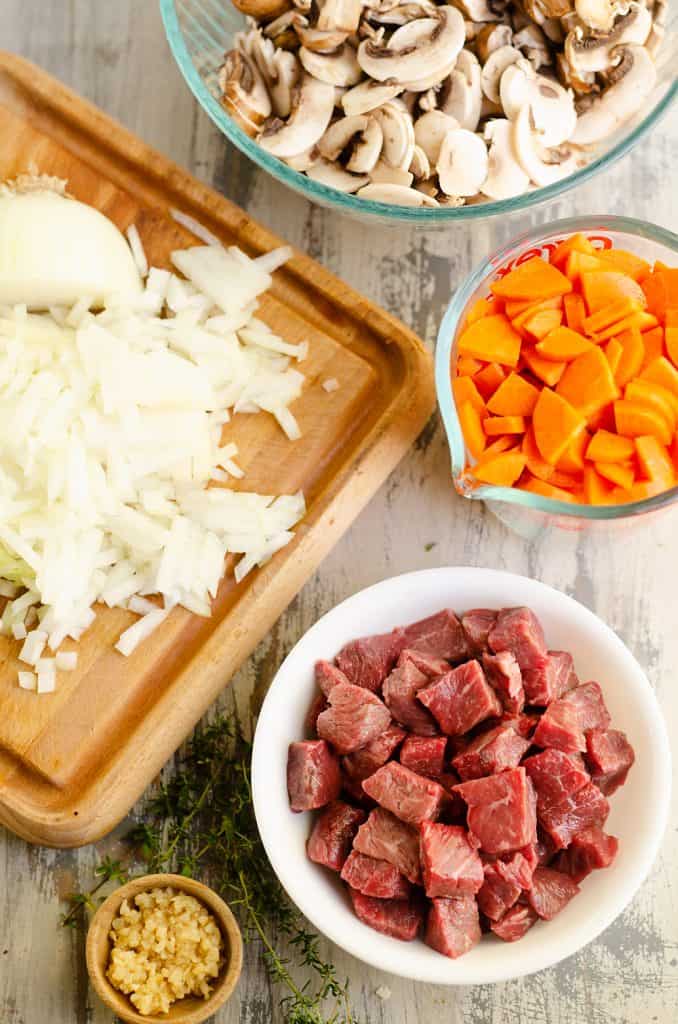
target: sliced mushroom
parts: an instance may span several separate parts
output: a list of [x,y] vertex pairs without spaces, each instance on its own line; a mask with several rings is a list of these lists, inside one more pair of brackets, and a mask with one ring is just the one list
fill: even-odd
[[395,100],[389,102],[372,112],[372,117],[377,120],[380,125],[383,135],[381,158],[391,167],[407,170],[411,162],[415,143],[414,131],[411,117],[404,106],[399,105],[399,101]]
[[416,122],[414,126],[414,135],[416,144],[422,149],[432,166],[436,165],[443,140],[448,133],[458,128],[459,124],[454,118],[440,110],[435,110],[422,115]]
[[540,136],[540,143],[548,149],[559,146],[571,138],[576,126],[577,116],[572,92],[566,90],[555,80],[539,75],[535,78],[530,95],[530,102],[533,122]]
[[486,145],[481,135],[459,128],[448,132],[443,139],[436,166],[440,187],[447,195],[467,197],[477,194],[481,189],[488,172],[488,155]]
[[431,88],[424,93],[418,96],[418,103],[419,109],[423,112],[425,112],[437,109],[438,105],[438,93],[435,89]]
[[290,32],[295,44],[298,44],[298,39],[294,30],[299,26],[308,26],[308,19],[296,10],[292,9],[285,12],[263,27],[263,32],[265,36],[273,40],[276,46],[282,46],[284,41]]
[[617,0],[574,0],[574,4],[577,15],[583,23],[596,33],[608,33],[612,30],[615,18],[620,9],[621,5]]
[[361,80],[362,73],[357,61],[355,51],[349,44],[345,43],[337,50],[330,54],[324,54],[310,50],[303,46],[298,50],[298,57],[305,70],[316,79],[339,87],[347,87],[355,85]]
[[404,89],[414,92],[424,92],[441,84],[449,75],[455,67],[458,59],[456,56],[449,65],[430,74],[421,79],[412,81],[408,80],[402,83]]
[[539,187],[547,186],[568,176],[576,170],[577,164],[573,151],[567,147],[547,148],[542,144],[540,133],[536,131],[532,116],[531,105],[525,105],[511,124],[513,150],[519,163],[532,182]]
[[362,11],[362,0],[324,0],[320,6],[316,27],[322,31],[340,31],[349,34],[357,31]]
[[379,107],[386,102],[398,96],[402,91],[403,87],[392,81],[378,82],[367,80],[357,85],[344,94],[341,100],[341,104],[346,114],[350,116],[369,112]]
[[278,17],[290,8],[289,0],[233,0],[234,6],[243,13],[260,21],[269,21]]
[[361,188],[358,194],[361,198],[369,199],[378,202],[414,207],[431,206],[438,206],[436,200],[415,189],[400,185],[390,184],[372,183]]
[[369,175],[371,182],[381,184],[391,184],[409,187],[413,181],[413,173],[390,167],[382,161],[379,160]]
[[351,174],[340,165],[323,159],[316,163],[306,172],[308,177],[315,181],[344,193],[353,193],[369,184],[369,178],[365,175],[359,175]]
[[295,31],[302,46],[308,50],[321,54],[333,54],[345,44],[349,34],[339,30],[322,30],[305,25],[299,20],[295,25]]
[[417,181],[427,180],[431,174],[431,167],[427,155],[419,145],[415,145],[412,160],[410,164],[409,170]]
[[487,0],[454,0],[454,4],[468,21],[475,23],[495,22],[501,20],[501,13],[496,13],[492,8]]
[[512,120],[516,117],[523,106],[530,101],[530,97],[535,83],[536,75],[530,63],[526,59],[522,58],[506,68],[500,79],[500,100],[503,111],[508,119]]
[[422,2],[413,2],[399,3],[383,11],[377,11],[369,13],[369,19],[379,24],[383,24],[401,26],[413,20],[435,16],[437,6],[429,0],[422,0]]
[[485,138],[490,144],[488,159],[488,172],[482,187],[483,194],[491,199],[500,200],[523,194],[529,187],[530,179],[518,162],[513,149],[511,125],[507,119],[497,119],[486,123],[484,134]]
[[240,51],[232,50],[226,54],[224,63],[219,72],[219,85],[223,94],[223,105],[235,117],[240,119],[241,126],[250,134],[250,125],[255,125],[254,135],[257,129],[271,114],[271,105],[268,91],[264,81],[253,61]]
[[590,145],[608,137],[626,120],[638,111],[653,89],[657,76],[656,65],[644,47],[628,46],[618,51],[612,50],[612,57],[622,57],[619,63],[608,75],[609,85],[600,97],[595,98],[586,112],[580,114],[571,141],[578,145]]
[[386,45],[378,45],[370,40],[363,41],[358,50],[358,61],[366,74],[378,81],[393,79],[398,82],[422,80],[426,76],[449,67],[462,48],[465,38],[463,17],[456,8],[444,6],[439,8],[435,18],[419,19],[397,30]]
[[578,95],[582,95],[587,94],[595,90],[599,90],[597,86],[595,73],[584,72],[576,74],[563,53],[558,53],[556,57],[556,71],[562,84],[571,89]]
[[315,145],[294,157],[286,158],[285,163],[293,169],[302,172],[306,172],[322,159],[316,145]]
[[348,170],[357,174],[369,174],[374,168],[379,158],[383,144],[383,134],[381,125],[377,119],[370,116],[367,120],[366,126],[353,146],[353,150],[346,164]]
[[481,86],[483,94],[494,103],[500,103],[499,87],[501,78],[507,67],[522,58],[522,53],[513,46],[508,45],[499,48],[491,54],[481,70]]
[[603,35],[594,34],[584,35],[581,31],[576,29],[568,33],[564,46],[564,56],[576,74],[600,72],[608,70],[611,66],[610,52],[615,46],[633,44],[642,45],[646,43],[652,27],[652,16],[646,7],[637,3],[632,3],[626,13],[619,16],[610,32]]
[[439,190],[433,178],[428,180],[421,180],[414,183],[413,188],[432,198],[437,198]]
[[530,23],[514,33],[512,43],[517,48],[522,50],[536,72],[542,67],[550,65],[553,61],[548,41],[542,29],[536,23]]
[[513,33],[511,26],[498,23],[490,23],[483,26],[475,38],[475,51],[479,61],[482,65],[487,61],[491,53],[504,46],[511,45],[512,41]]
[[294,90],[291,114],[286,122],[275,121],[267,126],[259,140],[262,148],[274,155],[283,158],[296,156],[305,151],[319,141],[329,124],[334,108],[334,87],[304,74],[299,84]]
[[331,162],[337,160],[342,152],[350,145],[355,136],[365,131],[368,121],[365,115],[360,116],[344,117],[336,121],[328,127],[321,139],[317,142],[317,147],[322,157]]
[[439,108],[457,121],[460,127],[475,131],[480,118],[482,101],[481,74],[480,64],[474,54],[467,50],[462,50],[458,57],[455,68],[441,88]]

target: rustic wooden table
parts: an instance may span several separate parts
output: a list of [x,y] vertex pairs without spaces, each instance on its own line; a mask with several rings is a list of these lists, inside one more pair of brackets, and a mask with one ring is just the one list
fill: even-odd
[[[678,230],[678,108],[627,159],[576,192],[522,220],[497,220],[443,233],[368,228],[313,207],[260,172],[223,139],[193,101],[169,54],[155,0],[3,0],[0,44],[41,64],[286,238],[307,251],[406,322],[433,344],[439,320],[454,287],[483,255],[529,223],[577,213],[610,212],[632,214]],[[508,531],[479,505],[457,498],[450,487],[447,447],[436,419],[239,674],[234,689],[242,697],[264,689],[286,651],[320,614],[357,589],[395,573],[441,564],[469,564],[498,567],[537,577],[570,593],[601,615],[622,637],[647,670],[659,694],[672,733],[678,731],[678,641],[675,575],[678,563],[667,524],[625,539],[580,538],[530,545]],[[441,1021],[456,1024],[673,1024],[678,1019],[678,887],[671,884],[678,870],[678,801],[674,800],[672,820],[659,862],[631,906],[595,943],[555,969],[508,984],[452,990],[414,984],[386,976],[333,949],[336,963],[351,979],[358,1015],[373,1024]],[[90,882],[99,847],[62,852],[33,848],[0,830],[0,1022],[8,1024],[111,1024],[111,1015],[88,989],[82,936],[58,927],[62,892]],[[261,1024],[282,1019],[258,956],[250,950],[237,994],[216,1019],[221,1024]]]

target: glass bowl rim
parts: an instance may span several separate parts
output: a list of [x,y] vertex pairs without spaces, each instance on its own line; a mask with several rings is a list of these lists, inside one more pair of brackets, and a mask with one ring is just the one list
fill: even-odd
[[213,96],[195,66],[187,48],[177,11],[178,0],[159,0],[164,28],[172,54],[190,90],[211,119],[227,138],[259,166],[279,181],[320,205],[330,206],[348,214],[364,214],[398,223],[407,223],[425,226],[441,226],[526,211],[555,199],[591,178],[623,157],[665,114],[678,94],[678,79],[669,84],[665,94],[640,123],[626,136],[602,155],[563,180],[512,198],[459,207],[413,208],[358,198],[316,182],[266,152],[237,125]]
[[[512,238],[481,261],[455,291],[441,322],[437,337],[435,356],[435,381],[438,404],[449,446],[453,481],[462,473],[465,463],[465,448],[452,388],[450,371],[452,348],[458,324],[468,302],[475,291],[506,258],[517,249],[540,241],[553,234],[567,234],[582,231],[618,231],[664,245],[678,254],[678,235],[658,225],[637,219],[613,215],[590,215],[567,218],[535,226]],[[563,502],[516,488],[483,484],[467,492],[459,491],[463,497],[480,500],[493,500],[534,509],[561,516],[591,520],[611,520],[629,518],[672,505],[678,500],[678,485],[645,500],[618,505],[591,505]]]

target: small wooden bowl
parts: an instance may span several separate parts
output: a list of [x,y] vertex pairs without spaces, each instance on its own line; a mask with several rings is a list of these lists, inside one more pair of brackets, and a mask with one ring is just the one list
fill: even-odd
[[[114,891],[97,910],[90,924],[86,942],[86,955],[87,967],[94,989],[102,1000],[126,1024],[152,1024],[160,1021],[175,1024],[200,1024],[213,1015],[233,993],[241,973],[243,953],[241,931],[229,907],[208,887],[192,879],[171,874],[155,874],[135,879]],[[168,1013],[159,1015],[141,1015],[135,1008],[127,996],[111,985],[106,975],[111,948],[109,934],[112,923],[124,899],[132,899],[141,892],[169,887],[192,895],[211,912],[221,931],[224,942],[224,962],[209,999],[186,997],[173,1004]]]

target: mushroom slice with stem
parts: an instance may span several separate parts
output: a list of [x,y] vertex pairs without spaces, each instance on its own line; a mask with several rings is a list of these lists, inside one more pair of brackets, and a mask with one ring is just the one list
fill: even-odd
[[278,17],[289,9],[290,3],[286,0],[233,0],[234,6],[244,14],[249,16],[259,21],[269,21]]
[[557,81],[538,74],[531,85],[530,98],[532,117],[536,129],[539,133],[542,146],[550,148],[559,146],[571,138],[577,124],[577,116],[572,92],[564,89]]
[[340,155],[351,143],[355,136],[363,132],[367,127],[368,120],[365,115],[343,117],[331,124],[316,145],[322,157],[331,162],[336,161]]
[[431,166],[435,166],[438,160],[439,155],[443,140],[448,133],[457,129],[459,125],[455,118],[439,110],[424,113],[414,124],[414,136],[416,145],[420,147],[426,156]]
[[275,121],[266,127],[259,140],[262,147],[273,155],[283,158],[296,156],[313,146],[323,135],[330,121],[334,108],[334,87],[304,74],[294,91],[292,101],[292,111],[286,122]]
[[274,114],[283,119],[288,117],[292,109],[293,91],[301,76],[301,67],[294,53],[283,50],[276,50],[273,60],[273,77],[267,82]]
[[640,46],[626,46],[618,51],[612,50],[612,59],[621,57],[619,63],[608,73],[607,80],[609,84],[600,97],[595,98],[587,110],[578,116],[577,125],[570,141],[583,146],[596,143],[612,134],[620,125],[638,111],[651,92],[656,82],[657,72],[655,64],[645,48]]
[[567,88],[571,88],[578,95],[584,95],[594,91],[599,91],[597,84],[595,72],[585,72],[575,73],[563,52],[556,54],[556,71],[560,80]]
[[490,5],[489,0],[455,0],[454,4],[469,22],[476,23],[497,22],[501,20],[502,16],[501,12],[493,9],[494,5]]
[[461,127],[472,131],[476,130],[480,118],[482,102],[481,73],[480,65],[475,55],[468,50],[462,50],[458,56],[455,68],[441,87],[438,105],[442,111],[455,119]]
[[514,153],[511,135],[511,123],[505,119],[494,119],[485,125],[484,136],[489,145],[487,176],[482,187],[482,193],[490,199],[500,200],[523,194],[529,189],[530,179],[518,162]]
[[320,31],[337,30],[350,34],[357,31],[360,20],[363,5],[362,0],[324,0],[319,6],[319,11],[316,26]]
[[414,207],[420,207],[424,206],[435,207],[439,205],[435,199],[416,189],[401,185],[378,183],[374,182],[362,187],[358,193],[360,198],[368,199],[378,202]]
[[491,53],[504,46],[511,45],[512,41],[513,33],[511,26],[499,23],[488,23],[481,28],[475,38],[475,52],[479,60],[483,65],[487,60]]
[[378,81],[393,79],[399,82],[423,80],[427,76],[449,67],[462,49],[465,39],[464,21],[459,11],[451,6],[438,7],[436,17],[418,19],[398,29],[386,45],[377,44],[371,40],[364,40],[358,48],[358,60],[366,75]]
[[564,55],[569,65],[576,74],[600,72],[607,71],[611,66],[610,52],[616,46],[633,44],[642,45],[646,43],[652,27],[652,15],[644,5],[632,3],[626,13],[619,16],[610,32],[603,35],[582,33],[581,28],[576,28],[568,33],[564,46]]
[[380,123],[376,118],[368,116],[366,126],[354,143],[353,150],[346,164],[347,170],[357,174],[368,174],[373,170],[379,158],[383,143],[383,133]]
[[417,182],[426,181],[431,175],[431,167],[427,156],[423,149],[419,146],[415,144],[412,160],[410,164],[409,170]]
[[522,58],[513,64],[509,65],[502,74],[500,81],[500,102],[506,117],[512,120],[516,117],[523,106],[530,101],[536,77],[534,70],[526,58]]
[[413,124],[408,111],[397,100],[389,102],[372,112],[373,118],[377,120],[382,130],[383,138],[381,157],[386,163],[393,167],[407,170],[411,162],[415,143]]
[[541,67],[551,65],[553,61],[549,43],[542,29],[536,23],[529,23],[513,34],[512,45],[522,51],[530,62],[535,70],[539,70]]
[[521,51],[512,46],[508,45],[499,48],[490,54],[481,71],[481,86],[483,94],[494,103],[500,103],[500,94],[499,90],[501,78],[506,68],[523,57]]
[[488,154],[486,145],[481,135],[459,128],[448,132],[443,139],[436,166],[440,187],[448,196],[474,197],[481,189],[488,172]]
[[331,54],[343,46],[348,37],[348,33],[338,30],[321,30],[304,24],[300,18],[295,25],[295,31],[302,46],[311,51],[324,54]]
[[306,172],[322,159],[316,145],[313,146],[296,156],[285,159],[285,163],[293,169],[302,172]]
[[525,104],[511,125],[513,149],[520,165],[535,185],[542,187],[552,184],[572,174],[578,168],[573,151],[567,147],[548,148],[543,145],[540,134],[535,128],[530,104]]
[[[223,105],[236,119],[241,118],[241,125],[248,134],[256,134],[257,126],[261,125],[271,114],[271,103],[266,85],[253,60],[237,50],[231,50],[226,55],[218,76],[219,85],[223,94]],[[255,125],[255,131],[251,132],[251,125]]]
[[272,39],[275,45],[279,47],[291,48],[298,46],[298,38],[295,31],[298,26],[308,26],[308,19],[297,10],[292,9],[286,11],[280,16],[264,26],[262,30],[266,37]]
[[390,184],[408,187],[413,183],[413,173],[390,167],[380,159],[369,174],[371,182],[377,184]]
[[594,32],[603,34],[612,31],[616,15],[627,8],[623,0],[574,0],[575,9],[580,20]]
[[307,176],[313,180],[344,193],[354,193],[368,184],[370,179],[365,175],[358,175],[352,174],[336,163],[322,159],[306,171]]
[[345,113],[350,115],[367,113],[374,110],[390,100],[396,98],[403,90],[402,86],[392,81],[381,83],[367,80],[352,88],[342,96],[341,103]]
[[383,11],[377,11],[369,12],[368,17],[370,21],[379,24],[402,26],[413,20],[425,18],[434,16],[437,10],[436,5],[428,0],[422,2],[413,2],[399,3]]
[[357,62],[355,51],[348,43],[344,43],[341,47],[332,53],[325,54],[310,50],[303,46],[298,50],[298,57],[305,70],[316,79],[339,87],[347,87],[355,85],[359,82],[362,76],[362,71]]

